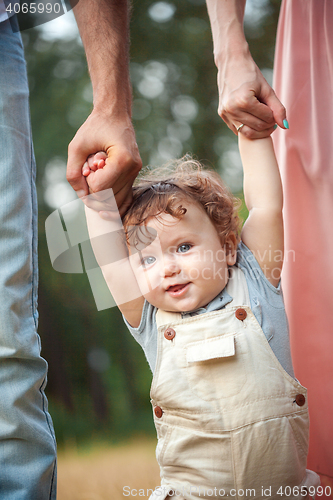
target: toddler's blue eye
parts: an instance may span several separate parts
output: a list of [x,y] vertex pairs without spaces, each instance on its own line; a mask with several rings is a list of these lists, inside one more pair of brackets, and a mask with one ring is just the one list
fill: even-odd
[[188,244],[183,244],[179,246],[177,250],[178,253],[183,253],[187,252],[191,249],[192,245]]
[[144,266],[148,266],[152,264],[156,261],[156,258],[152,256],[149,256],[142,259],[142,265]]

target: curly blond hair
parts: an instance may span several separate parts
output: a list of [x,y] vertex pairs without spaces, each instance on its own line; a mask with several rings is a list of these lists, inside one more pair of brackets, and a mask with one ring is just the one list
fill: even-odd
[[180,220],[187,210],[181,204],[184,200],[201,205],[214,225],[223,243],[225,239],[230,233],[234,233],[238,241],[240,223],[238,215],[238,210],[240,203],[223,183],[222,179],[216,172],[206,169],[201,163],[194,159],[189,154],[180,159],[173,160],[164,166],[152,169],[148,168],[138,177],[133,188],[133,201],[123,218],[123,224],[127,234],[129,227],[146,225],[150,218],[157,217],[163,213],[167,213]]

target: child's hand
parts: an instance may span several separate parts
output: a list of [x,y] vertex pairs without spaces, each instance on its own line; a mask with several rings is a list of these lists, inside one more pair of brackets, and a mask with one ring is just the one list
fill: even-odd
[[107,157],[106,153],[101,151],[93,155],[90,155],[85,163],[82,168],[82,174],[86,177],[90,175],[91,173],[96,171],[96,170],[104,168],[105,164],[106,164],[105,161]]
[[[100,217],[106,220],[111,221],[121,225],[119,212],[117,206],[112,189],[108,189],[106,190],[102,190],[96,193],[90,193],[90,195],[85,197],[84,201],[85,205],[95,211],[99,212]],[[90,155],[82,168],[82,175],[86,177],[90,176],[93,177],[100,170],[104,168],[106,164],[107,154],[101,150],[100,152]]]

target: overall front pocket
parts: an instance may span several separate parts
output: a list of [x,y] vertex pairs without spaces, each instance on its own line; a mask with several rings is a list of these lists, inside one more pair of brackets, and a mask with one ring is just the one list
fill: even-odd
[[234,396],[240,392],[244,386],[247,380],[245,359],[246,355],[241,346],[239,340],[239,334],[234,333],[208,339],[203,341],[189,343],[186,348],[186,359],[187,365],[186,370],[188,382],[192,392],[205,401],[211,401]]

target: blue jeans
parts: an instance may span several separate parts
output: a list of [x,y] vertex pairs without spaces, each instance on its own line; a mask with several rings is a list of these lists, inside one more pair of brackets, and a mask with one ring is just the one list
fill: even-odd
[[35,162],[33,153],[29,111],[28,88],[24,56],[20,33],[13,33],[10,22],[17,22],[13,19],[0,23],[0,500],[37,500],[56,499],[56,447],[52,421],[47,409],[47,401],[44,393],[47,371],[47,363],[40,355],[40,339],[37,333],[37,210],[35,182]]

